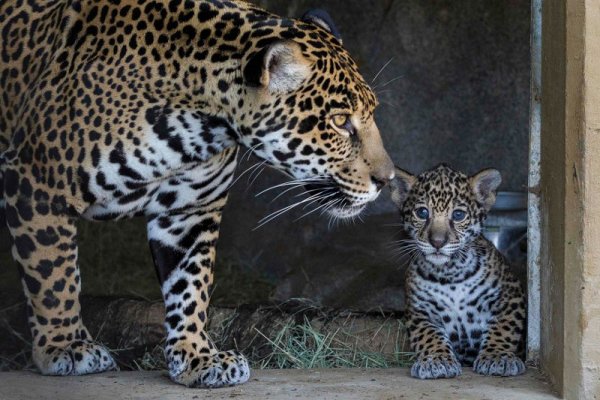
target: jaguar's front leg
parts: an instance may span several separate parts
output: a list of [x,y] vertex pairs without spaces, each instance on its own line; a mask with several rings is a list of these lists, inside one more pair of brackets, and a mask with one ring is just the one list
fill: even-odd
[[409,317],[407,321],[407,330],[408,330],[412,349],[416,354],[416,359],[411,368],[411,375],[416,378],[425,379],[452,378],[461,375],[462,369],[460,364],[455,354],[451,343],[444,331],[429,320],[429,315],[425,313],[409,309]]
[[218,238],[222,207],[216,204],[215,208],[192,212],[182,212],[157,215],[148,220],[148,236],[156,268],[161,282],[166,311],[166,322],[167,338],[165,351],[170,375],[173,381],[189,386],[214,387],[233,385],[246,382],[250,375],[248,363],[244,356],[235,351],[220,352],[215,349],[205,330],[210,291],[213,280],[213,269],[215,257],[215,246]]
[[518,355],[523,336],[525,320],[525,302],[520,289],[514,289],[518,295],[514,295],[498,312],[498,316],[493,319],[490,323],[489,330],[485,336],[481,346],[481,349],[473,365],[473,370],[478,373],[484,375],[509,376],[519,375],[525,372],[526,368],[525,364]]

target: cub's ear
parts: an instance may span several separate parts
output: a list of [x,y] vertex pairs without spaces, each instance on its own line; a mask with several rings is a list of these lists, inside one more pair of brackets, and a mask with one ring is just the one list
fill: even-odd
[[298,44],[290,40],[276,41],[266,46],[251,57],[244,68],[244,78],[247,84],[251,86],[266,88],[271,94],[283,93],[287,93],[298,89],[304,80],[309,76],[311,63],[303,55]]
[[315,24],[328,31],[342,44],[342,38],[340,33],[336,26],[331,17],[325,10],[321,9],[311,9],[304,13],[301,19],[302,21]]
[[411,189],[416,181],[416,177],[408,172],[401,169],[395,166],[395,178],[389,183],[391,198],[394,203],[397,207],[401,208],[403,205]]
[[501,175],[499,171],[495,169],[484,169],[470,178],[470,183],[477,200],[481,204],[489,211],[495,203],[496,197],[496,191],[502,181]]

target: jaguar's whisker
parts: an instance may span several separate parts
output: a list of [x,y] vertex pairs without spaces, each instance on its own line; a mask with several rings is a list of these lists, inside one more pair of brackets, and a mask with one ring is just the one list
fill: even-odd
[[255,169],[261,166],[263,164],[261,163],[256,163],[258,164],[254,164],[249,167],[240,174],[237,177],[229,186],[228,189],[230,189],[246,174],[250,171]]
[[281,187],[294,186],[302,186],[307,184],[325,182],[328,178],[325,176],[320,177],[318,176],[309,178],[293,180],[284,182],[280,184],[275,185],[265,189],[255,195],[256,198],[267,192]]
[[258,169],[258,168],[253,171],[249,176],[247,181],[248,187],[249,188],[251,187],[256,180],[262,173],[267,168],[263,165],[267,162],[262,162],[264,163],[260,163],[264,166],[262,168]]
[[400,75],[392,79],[391,79],[380,85],[377,85],[371,89],[374,91],[378,90],[377,89],[385,87],[394,82],[404,77],[404,73],[403,75]]
[[372,80],[371,83],[374,83],[380,75],[385,69],[394,59],[394,57],[391,57],[380,69],[376,74]]
[[256,145],[249,147],[247,147],[247,149],[244,153],[240,159],[240,161],[243,161],[245,157],[247,162],[248,161],[253,153],[259,146],[263,145],[263,143],[257,143]]
[[[285,194],[289,192],[303,186],[293,186],[291,187],[290,187],[281,192],[268,203],[270,204],[274,202],[279,198]],[[296,196],[295,197],[304,193],[306,193],[307,192],[303,191]]]
[[[324,207],[328,205],[328,203],[325,203],[304,214],[298,218],[293,221],[295,222],[307,216]],[[335,195],[335,193],[334,193],[318,200],[322,201],[324,199]],[[305,208],[309,205],[307,205],[303,208]],[[309,203],[310,204],[313,202]]]
[[290,210],[300,205],[318,198],[319,194],[316,194],[292,204],[270,214],[263,218],[259,221],[259,225],[252,230],[255,230],[263,226],[267,223],[271,221]]

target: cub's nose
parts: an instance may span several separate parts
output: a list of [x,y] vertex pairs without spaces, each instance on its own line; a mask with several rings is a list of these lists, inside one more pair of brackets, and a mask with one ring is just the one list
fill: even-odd
[[446,244],[448,240],[446,236],[444,235],[440,235],[432,234],[434,235],[430,235],[429,240],[430,244],[435,248],[438,250],[442,248]]

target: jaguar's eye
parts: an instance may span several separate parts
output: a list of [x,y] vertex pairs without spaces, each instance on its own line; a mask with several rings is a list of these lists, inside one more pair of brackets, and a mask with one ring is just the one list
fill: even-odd
[[429,218],[429,210],[425,207],[420,207],[415,210],[415,215],[420,219],[425,220]]
[[457,210],[459,209],[452,211],[452,220],[456,222],[458,222],[463,221],[466,217],[467,213],[463,210]]
[[354,133],[354,129],[350,120],[350,114],[336,114],[331,117],[331,122],[335,129],[341,134],[347,137]]
[[336,127],[341,128],[345,128],[345,126],[349,121],[349,115],[345,114],[337,114],[332,117],[332,121]]

